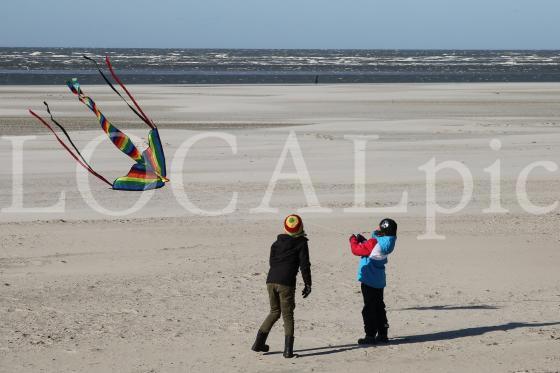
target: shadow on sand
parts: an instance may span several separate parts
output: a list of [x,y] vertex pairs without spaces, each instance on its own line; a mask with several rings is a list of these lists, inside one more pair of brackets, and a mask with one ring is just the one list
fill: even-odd
[[418,311],[425,310],[492,310],[499,309],[500,307],[489,305],[470,305],[464,306],[442,305],[436,306],[413,307],[398,309],[399,311],[414,310],[420,310]]
[[[396,337],[390,340],[389,345],[400,345],[417,343],[441,341],[482,335],[486,333],[498,331],[507,331],[520,328],[539,327],[560,325],[560,322],[536,323],[512,322],[511,323],[489,326],[485,326],[461,329],[433,333]],[[322,347],[294,350],[299,358],[326,355],[366,348],[374,348],[374,345],[362,346],[355,344],[347,344],[343,345],[327,346]],[[281,354],[281,351],[276,351],[263,354],[268,355]]]

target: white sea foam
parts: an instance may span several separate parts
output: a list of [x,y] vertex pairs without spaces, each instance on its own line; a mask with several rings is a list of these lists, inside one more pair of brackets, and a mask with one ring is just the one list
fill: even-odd
[[114,65],[122,72],[149,75],[153,72],[154,79],[160,79],[171,71],[175,74],[194,72],[201,75],[205,72],[212,75],[227,74],[285,74],[296,71],[300,74],[310,73],[363,75],[389,72],[398,80],[400,76],[413,77],[424,74],[441,79],[453,79],[452,75],[464,73],[485,75],[480,80],[492,79],[493,74],[499,77],[509,73],[508,80],[515,80],[515,76],[526,73],[523,79],[532,79],[541,72],[548,76],[556,74],[560,80],[560,72],[555,73],[553,67],[560,66],[560,52],[538,51],[360,51],[335,50],[329,51],[310,50],[261,51],[220,50],[169,50],[139,49],[123,50],[50,49],[41,50],[0,48],[0,68],[6,71],[27,68],[48,71],[79,71],[83,69],[90,71],[92,67],[80,56],[86,54],[103,64],[104,55],[110,55]]

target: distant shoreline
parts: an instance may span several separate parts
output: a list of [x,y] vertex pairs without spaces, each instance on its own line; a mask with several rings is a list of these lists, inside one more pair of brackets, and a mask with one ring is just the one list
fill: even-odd
[[86,84],[93,84],[101,82],[94,65],[83,58],[85,54],[101,63],[105,55],[110,56],[116,68],[129,84],[294,84],[411,83],[497,82],[560,82],[560,50],[426,50],[288,49],[222,49],[88,48],[19,48],[0,48],[0,85],[31,85],[64,84],[67,79],[76,77]]
[[[166,85],[184,84],[191,85],[235,85],[276,84],[280,85],[293,84],[354,84],[395,83],[533,83],[560,82],[560,68],[559,71],[536,76],[529,74],[510,74],[482,73],[468,74],[460,73],[456,74],[416,73],[412,72],[395,74],[390,72],[372,73],[341,73],[337,72],[305,73],[268,72],[264,73],[252,72],[172,72],[148,71],[144,72],[132,71],[120,71],[120,75],[125,79],[128,84],[143,84]],[[0,70],[0,85],[64,85],[69,78],[78,78],[82,84],[103,84],[95,71],[81,71],[77,74],[72,72],[28,71],[12,71],[8,72]],[[314,81],[318,75],[318,83]]]

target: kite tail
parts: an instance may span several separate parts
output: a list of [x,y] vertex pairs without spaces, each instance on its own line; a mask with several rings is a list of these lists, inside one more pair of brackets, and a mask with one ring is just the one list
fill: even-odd
[[88,166],[89,169],[92,169],[91,165],[88,163],[82,155],[80,151],[74,143],[65,128],[56,120],[55,120],[53,115],[50,110],[49,104],[45,101],[44,100],[44,104],[52,122],[61,130],[73,148],[84,164]]
[[98,63],[93,59],[83,54],[83,58],[94,63],[98,71],[106,83],[126,104],[142,121],[152,128],[154,128],[154,126],[145,115],[140,114],[137,109],[132,106],[121,94],[114,86],[102,70]]
[[110,60],[108,56],[106,56],[105,60],[108,67],[112,76],[115,80],[121,87],[126,93],[133,103],[134,105],[142,115],[143,119],[147,125],[151,127],[152,129],[156,128],[156,127],[152,120],[145,114],[141,108],[124,84],[116,74],[111,64]]
[[116,127],[112,125],[99,109],[94,101],[83,93],[77,80],[75,77],[72,81],[68,81],[67,84],[71,91],[78,96],[79,100],[87,106],[96,116],[102,128],[116,147],[137,162],[143,162],[143,158],[141,153],[135,146],[130,138]]
[[95,171],[84,159],[73,143],[70,139],[65,129],[59,124],[55,122],[63,131],[72,145],[76,151],[78,153],[79,157],[75,154],[72,151],[62,140],[50,125],[42,118],[30,109],[29,110],[30,114],[36,118],[48,129],[52,132],[57,140],[67,151],[76,161],[79,164],[83,167],[89,172],[113,188],[113,184],[106,179]]

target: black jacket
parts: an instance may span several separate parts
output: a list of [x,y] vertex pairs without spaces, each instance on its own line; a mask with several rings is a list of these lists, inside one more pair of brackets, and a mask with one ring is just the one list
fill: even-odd
[[294,238],[287,234],[280,234],[272,245],[270,255],[270,268],[267,279],[267,283],[274,283],[289,286],[295,286],[298,269],[300,269],[305,284],[311,286],[311,274],[310,267],[309,252],[307,243],[308,239],[302,236]]

